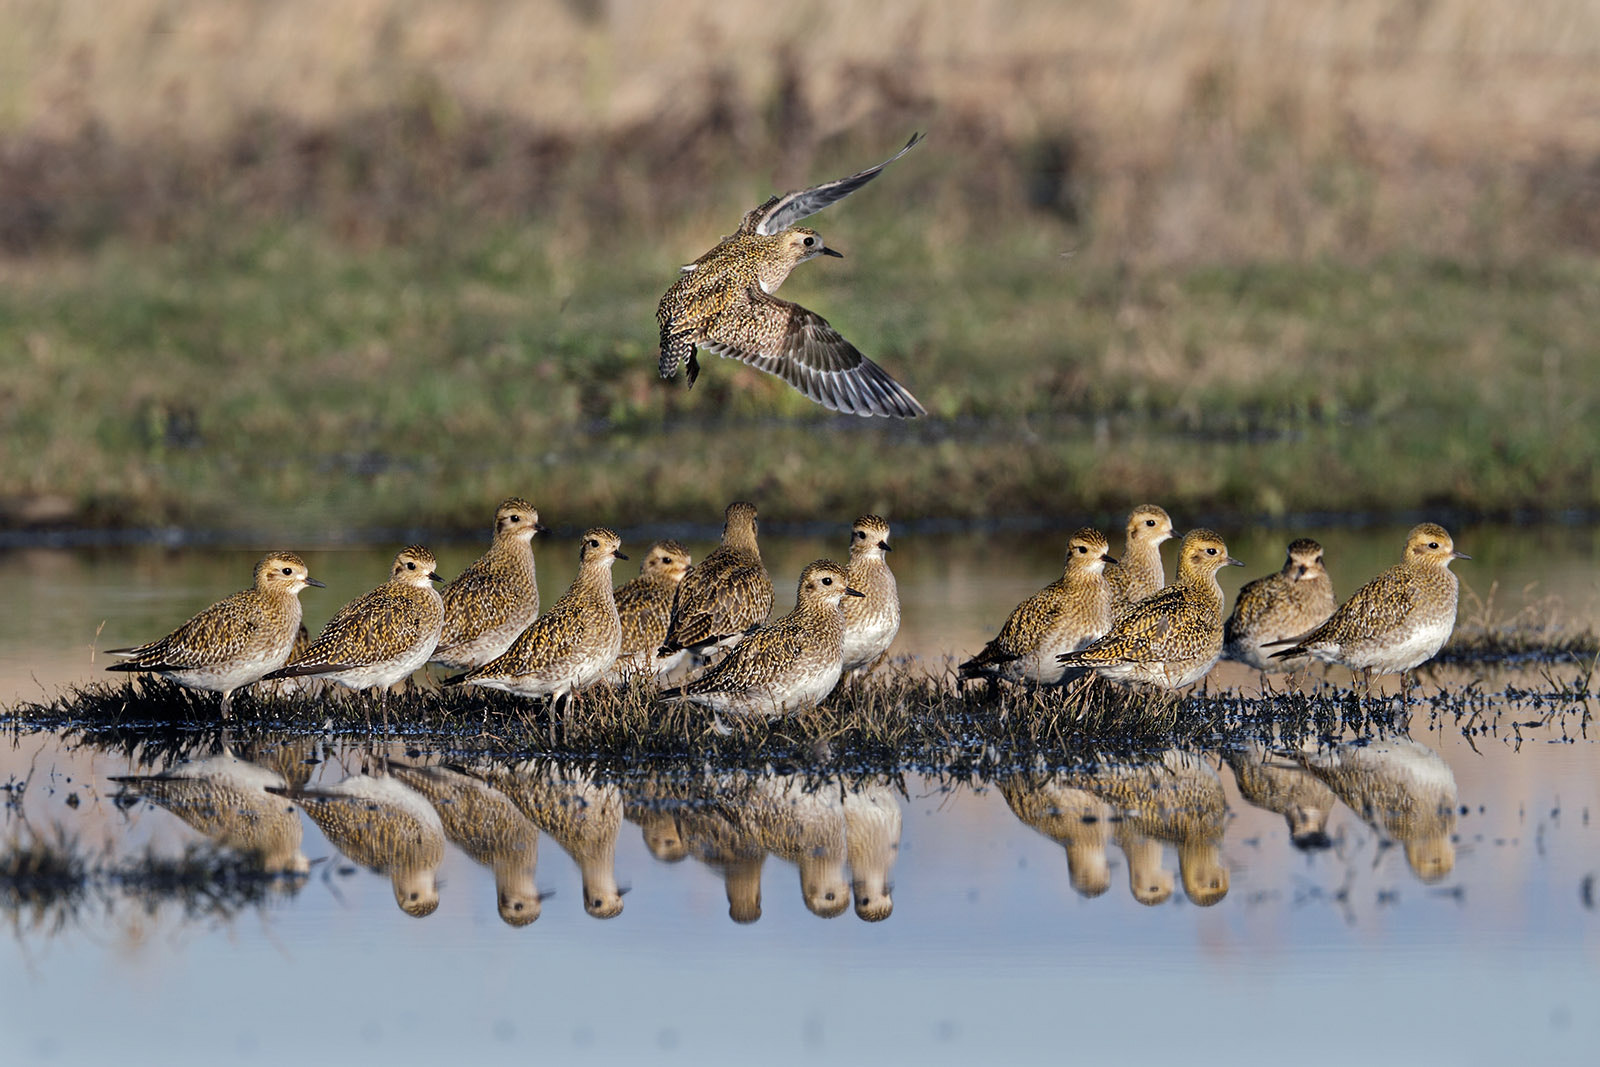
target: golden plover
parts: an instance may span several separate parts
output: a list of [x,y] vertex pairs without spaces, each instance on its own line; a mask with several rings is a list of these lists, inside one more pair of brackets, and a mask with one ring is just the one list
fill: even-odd
[[680,687],[663,693],[666,697],[697,703],[719,714],[778,716],[817,705],[835,688],[841,676],[844,617],[841,602],[844,597],[864,595],[848,586],[847,570],[830,560],[818,560],[806,566],[800,578],[795,609],[788,615],[748,636],[723,659]]
[[1107,851],[1113,820],[1112,808],[1097,795],[1078,786],[1068,773],[1022,774],[1001,780],[1000,787],[1008,806],[1021,821],[1063,847],[1066,854],[1070,884],[1081,897],[1092,898],[1105,893],[1112,883]]
[[1172,843],[1177,847],[1181,880],[1190,902],[1202,906],[1215,905],[1226,895],[1230,886],[1229,870],[1220,853],[1228,816],[1225,793],[1219,776],[1201,755],[1178,749],[1169,749],[1157,757],[1107,766],[1092,776],[1092,789],[1116,808],[1120,823],[1147,839]]
[[296,792],[268,789],[292,797],[333,846],[355,863],[389,877],[397,905],[407,914],[421,919],[436,910],[439,899],[436,873],[444,858],[446,841],[441,820],[426,798],[378,767],[371,767],[329,786],[313,787]]
[[889,918],[893,908],[891,871],[898,855],[902,830],[902,813],[896,791],[880,779],[845,786],[842,796],[847,839],[847,857],[850,870],[853,907],[858,918],[871,923]]
[[297,594],[308,586],[324,587],[323,582],[310,578],[304,561],[295,553],[275,552],[261,559],[254,568],[254,587],[234,594],[210,606],[161,639],[138,647],[110,650],[107,654],[124,658],[128,661],[111,665],[107,670],[158,674],[185,687],[221,693],[221,717],[230,716],[232,692],[257,681],[287,662],[301,624],[302,610]]
[[1252,666],[1263,672],[1294,670],[1310,662],[1307,656],[1274,659],[1261,645],[1271,642],[1295,638],[1308,633],[1331,616],[1336,606],[1331,580],[1323,566],[1323,548],[1314,540],[1298,539],[1289,544],[1287,558],[1281,571],[1249,582],[1240,589],[1224,629],[1225,657]]
[[868,669],[887,653],[900,628],[901,614],[896,580],[884,557],[890,550],[888,522],[881,517],[869,514],[858,517],[852,525],[848,577],[849,587],[860,591],[863,597],[847,597],[843,603],[845,623],[842,651],[844,674]]
[[721,542],[700,564],[690,569],[679,584],[675,595],[667,634],[657,654],[667,658],[683,648],[705,657],[718,649],[736,646],[745,634],[768,621],[774,600],[771,580],[761,560],[757,538],[757,512],[754,504],[738,500],[727,507]]
[[513,801],[521,812],[551,838],[579,866],[585,911],[594,918],[609,920],[622,912],[624,891],[618,885],[615,873],[615,852],[622,821],[624,803],[621,789],[615,784],[598,782],[586,771],[545,760],[530,760],[512,767],[483,766],[470,769]]
[[1105,573],[1113,593],[1112,611],[1114,620],[1122,617],[1133,604],[1161,590],[1165,585],[1165,574],[1159,547],[1163,542],[1176,536],[1171,519],[1161,507],[1146,504],[1136,507],[1131,513],[1127,522],[1125,549],[1118,563],[1107,567]]
[[641,563],[639,576],[617,589],[614,594],[621,627],[621,642],[617,661],[607,675],[607,681],[621,681],[632,675],[648,671],[651,677],[669,674],[685,656],[683,649],[663,656],[657,651],[665,640],[678,587],[690,567],[691,556],[678,541],[662,540],[651,544]]
[[1456,621],[1459,582],[1449,567],[1453,559],[1471,559],[1454,548],[1450,535],[1436,523],[1421,523],[1409,531],[1402,562],[1363,586],[1321,625],[1302,637],[1273,643],[1291,645],[1273,653],[1275,659],[1307,654],[1325,662],[1340,663],[1360,673],[1369,691],[1373,674],[1406,672],[1433,657],[1449,637]]
[[851,888],[844,869],[848,860],[848,827],[839,788],[817,788],[800,775],[765,773],[743,778],[737,791],[725,794],[740,823],[771,854],[797,866],[803,900],[808,910],[823,918],[835,918],[851,905]]
[[544,529],[537,512],[526,500],[512,497],[497,507],[492,546],[443,589],[444,619],[433,661],[452,669],[468,669],[483,665],[503,653],[523,630],[539,615],[539,596],[531,540]]
[[1453,833],[1457,813],[1458,791],[1450,766],[1438,753],[1406,736],[1396,735],[1357,744],[1345,743],[1324,749],[1310,749],[1300,757],[1305,766],[1327,784],[1344,804],[1385,837],[1401,842],[1410,869],[1421,881],[1432,884],[1452,872],[1456,857]]
[[1335,797],[1326,785],[1301,766],[1279,758],[1257,742],[1237,748],[1226,749],[1223,754],[1233,772],[1241,797],[1251,805],[1284,816],[1293,846],[1303,851],[1313,851],[1331,847],[1332,841],[1327,832],[1328,819],[1336,803]]
[[167,810],[219,846],[252,859],[265,874],[305,875],[309,870],[309,859],[301,852],[302,824],[297,807],[281,796],[268,794],[268,788],[284,789],[288,783],[281,774],[223,750],[207,757],[175,765],[158,774],[112,777],[127,793],[139,796]]
[[1085,526],[1069,537],[1063,576],[1016,607],[997,635],[980,653],[959,666],[962,677],[991,677],[1013,682],[1024,681],[1050,685],[1062,683],[1070,669],[1057,656],[1079,650],[1110,630],[1112,593],[1103,571],[1117,560],[1107,554],[1108,543],[1100,532]]
[[421,545],[411,545],[399,551],[392,565],[389,581],[340,608],[300,658],[269,674],[267,678],[289,678],[313,675],[355,690],[388,687],[403,680],[427,662],[436,647],[443,618],[443,602],[433,583],[440,580],[434,555]]
[[539,830],[510,799],[479,778],[449,767],[392,764],[389,769],[392,776],[425,797],[438,813],[446,837],[474,861],[494,872],[498,913],[506,924],[520,927],[534,922],[540,916],[542,897],[535,884]]
[[675,377],[679,365],[686,362],[689,386],[693,386],[699,370],[695,348],[736,359],[783,379],[812,400],[832,410],[865,416],[915,417],[926,413],[919,401],[815,313],[772,295],[796,266],[818,255],[840,256],[813,230],[793,225],[857,190],[921,140],[917,134],[891,159],[851,176],[773,198],[747,213],[737,231],[680,271],[679,279],[664,293],[657,310],[661,349],[659,367],[663,380]]
[[580,546],[578,576],[552,609],[529,626],[503,655],[475,670],[446,682],[495,688],[528,698],[552,697],[552,724],[571,694],[600,679],[616,660],[621,640],[621,628],[613,592],[611,573],[615,560],[629,558],[620,551],[620,537],[610,529],[596,527],[584,532]]
[[679,809],[677,821],[682,830],[683,844],[687,853],[719,875],[723,883],[730,919],[739,924],[748,924],[759,920],[762,914],[761,877],[768,850],[757,840],[755,833],[738,816],[734,806],[721,803],[727,791],[717,787],[708,795],[697,794],[687,798]]
[[1184,536],[1176,583],[1135,604],[1105,635],[1083,649],[1057,657],[1063,662],[1091,668],[1111,681],[1126,684],[1148,684],[1175,691],[1201,679],[1221,657],[1223,594],[1215,575],[1223,565],[1243,565],[1228,555],[1225,543],[1216,532],[1198,528]]

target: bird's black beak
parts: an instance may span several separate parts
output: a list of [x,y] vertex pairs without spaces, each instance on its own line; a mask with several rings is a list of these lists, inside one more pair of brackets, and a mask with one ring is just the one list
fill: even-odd
[[1458,551],[1452,551],[1451,556],[1452,559],[1458,559],[1469,560],[1473,557],[1465,553]]
[[865,593],[854,588],[846,587],[845,594],[849,596],[860,597],[866,597]]
[[435,571],[430,571],[427,576],[431,581],[441,582],[446,581]]
[[1246,564],[1230,556],[1226,558],[1226,565],[1243,567]]
[[842,253],[832,247],[824,246],[821,251],[825,255],[837,258],[844,258]]
[[307,577],[305,580],[306,584],[313,587],[326,588],[326,583],[313,578]]
[[1118,564],[1118,560],[1106,553],[1103,553],[1100,559],[1107,564],[1114,565]]
[[892,551],[891,546],[885,541],[880,540],[877,545],[882,551],[887,552]]
[[627,560],[629,557],[619,549],[614,551],[614,558],[621,560]]
[[535,522],[533,529],[535,536],[543,533],[547,533],[549,528],[540,522]]

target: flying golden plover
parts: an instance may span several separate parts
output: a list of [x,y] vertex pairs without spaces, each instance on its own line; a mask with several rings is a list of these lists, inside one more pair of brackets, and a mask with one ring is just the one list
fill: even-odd
[[845,630],[842,646],[843,670],[845,674],[869,668],[887,653],[900,628],[901,613],[896,580],[884,557],[890,551],[888,522],[881,517],[869,514],[858,517],[852,525],[848,577],[849,587],[863,593],[862,597],[847,597],[844,602]]
[[844,617],[840,601],[846,596],[863,596],[848,586],[847,571],[832,561],[819,560],[807,565],[800,578],[796,606],[789,615],[749,635],[723,659],[678,689],[666,691],[666,696],[700,704],[718,714],[777,716],[815,706],[833,690],[841,676]]
[[552,725],[571,694],[600,679],[616,660],[621,642],[621,628],[613,592],[611,573],[615,560],[629,558],[620,551],[621,539],[612,530],[596,527],[585,532],[581,538],[578,575],[556,604],[524,631],[504,654],[487,664],[446,682],[494,688],[529,698],[552,697]]
[[773,603],[772,582],[761,560],[757,538],[756,505],[738,500],[727,507],[720,545],[698,565],[691,568],[677,587],[667,634],[657,654],[665,658],[684,649],[708,658],[716,649],[736,646],[746,633],[768,621]]
[[410,545],[396,555],[388,582],[343,606],[299,658],[265,677],[288,678],[314,675],[354,690],[388,687],[403,680],[427,662],[437,645],[443,617],[443,602],[433,583],[440,580],[434,555],[421,545]]
[[1127,522],[1125,550],[1118,563],[1107,567],[1105,573],[1113,593],[1112,611],[1114,620],[1122,617],[1133,604],[1161,590],[1165,585],[1165,574],[1159,547],[1165,541],[1176,536],[1171,519],[1161,507],[1146,504],[1134,509]]
[[1105,635],[1083,649],[1057,657],[1063,662],[1090,668],[1112,681],[1124,684],[1149,684],[1174,691],[1201,679],[1221,657],[1223,594],[1215,575],[1223,565],[1243,565],[1229,556],[1222,537],[1207,529],[1190,530],[1182,542],[1178,572],[1175,583],[1136,603]]
[[1281,571],[1249,582],[1240,589],[1224,629],[1225,657],[1252,666],[1263,672],[1294,670],[1309,663],[1309,656],[1275,659],[1261,647],[1265,643],[1295,638],[1307,634],[1331,616],[1336,604],[1331,582],[1323,564],[1323,548],[1314,540],[1298,539],[1289,544],[1287,558]]
[[1449,567],[1452,560],[1471,558],[1455,550],[1450,535],[1438,524],[1424,522],[1409,531],[1402,562],[1366,584],[1309,634],[1272,644],[1290,646],[1273,653],[1274,658],[1286,659],[1306,653],[1325,662],[1342,664],[1360,673],[1368,691],[1374,674],[1404,673],[1433,657],[1449,637],[1455,624],[1459,582]]
[[1117,561],[1107,554],[1108,544],[1102,533],[1087,527],[1078,529],[1069,539],[1063,577],[1017,605],[997,635],[980,653],[959,666],[962,677],[989,677],[1014,682],[1032,682],[1047,685],[1060,684],[1070,669],[1057,658],[1063,653],[1078,651],[1110,630],[1112,593],[1103,571]]
[[141,646],[112,650],[107,653],[128,660],[106,668],[112,671],[154,673],[189,688],[221,693],[221,717],[229,717],[233,691],[258,681],[288,661],[303,616],[298,594],[308,586],[324,587],[323,582],[310,578],[305,562],[295,553],[277,552],[264,557],[255,567],[254,585],[208,607],[163,638]]
[[772,198],[746,214],[738,230],[681,270],[679,279],[664,293],[657,310],[661,349],[659,367],[662,379],[672,379],[683,362],[691,388],[699,373],[696,348],[738,360],[781,378],[813,400],[832,410],[865,416],[915,417],[926,413],[919,401],[815,313],[772,295],[795,266],[818,255],[840,256],[813,230],[793,225],[859,189],[922,139],[915,134],[898,153],[883,163],[844,178]]
[[669,674],[686,655],[682,649],[664,656],[659,654],[659,648],[665,640],[678,587],[690,567],[691,556],[678,541],[663,540],[652,543],[641,562],[639,575],[616,590],[614,595],[621,626],[621,643],[617,660],[607,675],[609,681],[622,681],[635,674],[646,673],[652,677]]
[[432,660],[451,669],[468,669],[482,665],[499,656],[538,615],[539,597],[531,542],[536,534],[545,530],[535,509],[524,499],[511,498],[497,508],[492,546],[442,590],[445,615],[438,646]]

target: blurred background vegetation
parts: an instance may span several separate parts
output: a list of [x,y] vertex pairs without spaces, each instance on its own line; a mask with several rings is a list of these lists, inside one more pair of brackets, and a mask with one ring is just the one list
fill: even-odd
[[[501,496],[528,494],[556,525],[716,519],[728,498],[752,496],[774,520],[837,520],[870,508],[898,517],[1105,516],[1148,498],[1179,512],[1262,520],[1309,512],[1547,515],[1599,508],[1595,332],[1600,296],[1600,6],[1578,0],[1389,0],[886,3],[599,0],[0,0],[0,527],[183,527],[333,538],[399,528],[480,528]],[[920,128],[930,139],[866,190],[813,221],[848,258],[803,266],[783,293],[817,310],[922,398],[933,417],[894,425],[828,414],[759,372],[712,358],[694,392],[656,380],[654,303],[676,273],[768,194],[835,177],[884,158]]]

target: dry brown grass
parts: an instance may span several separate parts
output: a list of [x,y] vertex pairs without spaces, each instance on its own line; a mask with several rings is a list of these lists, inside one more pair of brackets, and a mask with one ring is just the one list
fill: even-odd
[[[930,126],[939,156],[910,198],[955,233],[1033,211],[1056,213],[1082,226],[1080,247],[1126,262],[1374,253],[1398,246],[1483,257],[1526,254],[1547,244],[1600,245],[1592,177],[1599,163],[1600,9],[1581,0],[1267,3],[1134,1],[1112,4],[799,3],[786,5],[502,0],[279,0],[12,0],[0,4],[0,185],[13,201],[0,230],[14,248],[55,233],[90,239],[107,227],[170,235],[175,217],[206,205],[328,215],[335,229],[378,239],[404,236],[408,218],[431,204],[466,213],[533,211],[574,219],[583,235],[599,220],[652,224],[688,211],[697,226],[726,224],[723,196],[696,197],[708,173],[733,169],[745,195],[814,178],[824,149],[828,166]],[[104,206],[119,192],[154,205],[120,213]]]

